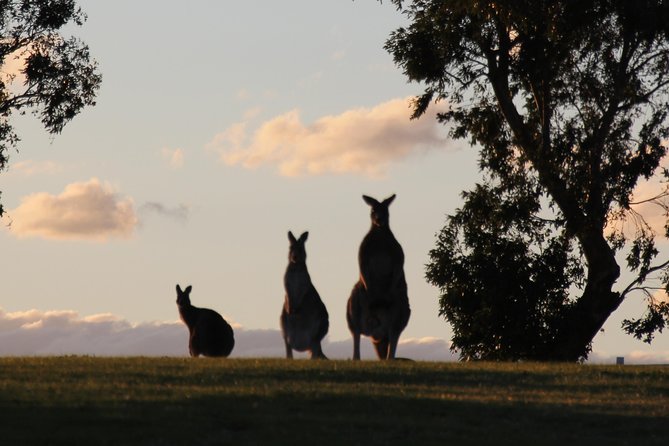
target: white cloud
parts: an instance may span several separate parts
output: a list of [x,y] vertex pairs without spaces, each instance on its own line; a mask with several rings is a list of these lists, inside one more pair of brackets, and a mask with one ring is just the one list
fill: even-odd
[[656,352],[640,351],[631,351],[625,359],[626,363],[633,364],[669,364],[669,351]]
[[[19,312],[6,312],[0,307],[0,356],[83,355],[108,356],[188,356],[188,332],[186,326],[180,321],[150,322],[133,324],[110,313],[81,316],[73,311],[49,311],[31,310]],[[234,328],[236,344],[230,357],[285,357],[285,351],[280,331],[276,329],[245,329],[226,317]],[[458,356],[449,350],[449,342],[440,338],[426,337],[422,338],[409,338],[401,340],[396,354],[400,357],[428,361],[456,361]],[[669,364],[669,351],[655,351],[649,349],[620,352],[614,355],[601,351],[591,352],[588,364],[615,364],[617,356],[624,356],[626,364]],[[333,359],[347,359],[352,357],[352,339],[332,341],[326,338],[323,343],[323,349],[327,356]],[[360,341],[362,359],[377,359],[371,344],[366,337]],[[296,353],[295,358],[307,358],[306,353]]]
[[113,237],[126,238],[131,236],[138,222],[132,199],[125,197],[119,197],[110,185],[101,183],[96,177],[86,182],[73,183],[66,186],[60,195],[52,195],[48,193],[36,193],[23,198],[20,205],[15,209],[8,211],[11,220],[10,233],[18,237],[38,237],[55,240],[85,240],[104,241]]
[[372,177],[380,177],[386,174],[392,164],[418,153],[445,146],[446,142],[442,127],[436,120],[437,106],[432,106],[424,117],[410,121],[410,99],[395,99],[370,108],[361,108],[350,110],[338,115],[323,117],[308,125],[303,123],[297,109],[278,116],[263,123],[251,133],[249,129],[251,123],[247,120],[234,124],[224,131],[217,134],[206,147],[219,153],[221,160],[229,165],[240,165],[250,169],[264,165],[275,165],[283,176],[355,173]]
[[[7,313],[0,308],[0,356],[66,355],[64,354],[107,356],[188,356],[188,330],[181,321],[153,322],[132,324],[111,314],[100,314],[83,317],[73,311],[43,311],[35,310]],[[236,344],[230,357],[284,357],[285,351],[280,331],[276,329],[257,330],[245,329],[228,320],[234,328]],[[448,349],[448,342],[439,338],[403,339],[398,347],[398,356],[419,360],[440,361],[455,360],[454,356]],[[352,357],[352,343],[350,339],[331,342],[326,338],[322,346],[329,358],[345,359]],[[361,343],[363,360],[376,358],[369,340],[363,339]],[[297,358],[306,357],[306,354],[296,354]]]
[[669,351],[652,351],[634,350],[634,351],[622,353],[617,355],[612,355],[606,352],[594,351],[590,354],[587,363],[594,364],[616,364],[616,359],[620,357],[624,358],[624,364],[669,364]]
[[109,314],[104,314],[82,317],[72,311],[49,311],[45,312],[34,310],[24,312],[6,313],[0,309],[0,356],[45,355],[55,355],[72,354],[110,356],[119,355],[187,355],[187,348],[183,344],[184,336],[187,343],[187,336],[182,323],[147,323],[135,325]]

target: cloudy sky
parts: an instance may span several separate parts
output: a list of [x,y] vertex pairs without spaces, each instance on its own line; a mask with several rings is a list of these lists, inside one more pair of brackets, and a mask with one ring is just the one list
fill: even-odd
[[[0,231],[2,281],[0,285],[0,354],[187,354],[187,333],[177,316],[175,284],[193,285],[193,304],[216,309],[236,327],[238,344],[232,356],[281,356],[283,349],[277,329],[283,297],[282,278],[287,261],[287,232],[310,231],[307,247],[310,274],[330,313],[330,332],[323,350],[332,357],[350,357],[352,348],[345,318],[345,303],[357,276],[357,248],[369,225],[369,209],[360,197],[364,193],[381,199],[397,193],[391,209],[391,227],[404,249],[412,315],[397,354],[403,356],[436,360],[453,359],[448,350],[451,328],[438,316],[437,291],[424,281],[424,266],[445,216],[460,205],[460,191],[470,188],[480,177],[476,165],[476,151],[460,141],[450,141],[435,120],[436,106],[422,120],[409,121],[408,99],[422,89],[407,82],[383,48],[387,36],[404,21],[391,4],[371,0],[314,2],[309,0],[225,2],[200,0],[193,2],[147,0],[106,2],[79,0],[89,19],[82,28],[67,29],[88,43],[104,77],[96,107],[87,109],[53,139],[29,116],[14,118],[21,141],[18,152],[12,152],[8,171],[0,173],[0,189],[7,216]],[[593,360],[604,362],[621,355],[638,362],[669,362],[669,333],[661,334],[651,347],[620,333],[620,320],[641,314],[642,296],[624,303],[595,341]],[[1,71],[11,72],[10,62]]]

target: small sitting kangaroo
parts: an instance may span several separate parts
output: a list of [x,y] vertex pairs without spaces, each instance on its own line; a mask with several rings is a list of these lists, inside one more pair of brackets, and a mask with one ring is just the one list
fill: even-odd
[[371,337],[379,359],[394,359],[400,335],[407,324],[411,313],[408,299],[407,286],[403,269],[404,255],[402,248],[394,236],[389,226],[389,206],[395,198],[395,194],[381,202],[363,194],[363,199],[371,208],[371,228],[361,242],[358,255],[360,274],[359,280],[354,286],[347,304],[347,322],[353,336],[354,346],[353,360],[360,360],[360,334]]
[[285,344],[287,359],[293,359],[293,350],[300,351],[310,351],[311,359],[327,359],[321,348],[321,342],[329,330],[329,316],[326,308],[312,282],[306,266],[306,253],[304,245],[308,237],[308,232],[304,232],[297,240],[289,230],[288,235],[290,244],[287,268],[284,277],[285,299],[280,318],[280,322]]
[[191,304],[189,295],[193,287],[189,285],[183,291],[177,283],[176,287],[177,295],[177,304],[182,321],[187,325],[189,332],[189,352],[192,357],[196,357],[200,355],[207,356],[220,356],[227,357],[231,352],[235,343],[233,329],[218,312],[209,309],[196,307]]

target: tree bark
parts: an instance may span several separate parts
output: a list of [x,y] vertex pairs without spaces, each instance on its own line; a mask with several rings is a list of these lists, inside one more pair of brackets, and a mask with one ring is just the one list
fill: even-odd
[[614,285],[620,274],[620,268],[615,259],[614,253],[604,237],[601,231],[591,230],[580,233],[578,238],[586,258],[588,270],[584,292],[566,313],[562,324],[556,337],[551,359],[563,361],[578,361],[588,356],[592,341],[608,318],[619,306],[623,299],[620,293],[612,291]]

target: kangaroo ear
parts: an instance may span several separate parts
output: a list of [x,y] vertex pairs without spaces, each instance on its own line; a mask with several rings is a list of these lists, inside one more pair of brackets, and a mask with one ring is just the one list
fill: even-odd
[[192,290],[192,286],[190,284],[189,287],[188,285],[184,291],[186,294],[190,294],[191,290]]
[[393,194],[393,195],[387,198],[383,201],[383,205],[388,206],[393,202],[396,197],[396,194]]
[[176,285],[176,290],[179,295],[180,293],[181,295],[182,291],[179,284]]
[[362,197],[365,202],[370,206],[375,207],[373,206],[379,205],[379,202],[375,199],[366,195],[363,195]]
[[288,238],[291,244],[291,245],[297,242],[297,240],[290,230],[288,233]]
[[305,231],[300,237],[299,241],[303,243],[307,240],[309,234],[308,231]]

